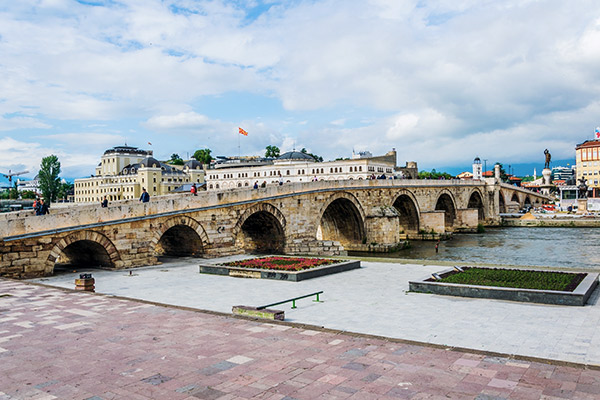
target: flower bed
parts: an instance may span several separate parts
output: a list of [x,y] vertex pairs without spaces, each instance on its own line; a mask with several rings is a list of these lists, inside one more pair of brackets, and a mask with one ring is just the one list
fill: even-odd
[[225,275],[235,277],[262,279],[269,279],[289,281],[299,281],[351,270],[352,269],[360,268],[360,261],[333,260],[329,259],[272,256],[244,260],[220,264],[203,264],[199,265],[199,273],[218,275]]
[[326,259],[312,258],[281,257],[277,256],[272,256],[270,257],[257,258],[253,259],[231,262],[222,264],[222,265],[234,267],[271,270],[296,271],[306,270],[322,266],[343,262],[344,261]]

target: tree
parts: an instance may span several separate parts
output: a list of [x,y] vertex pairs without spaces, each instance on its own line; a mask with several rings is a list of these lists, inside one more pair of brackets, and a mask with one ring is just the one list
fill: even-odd
[[419,171],[418,176],[419,179],[452,179],[453,177],[452,175],[446,172],[437,172],[434,167],[431,171],[432,172],[424,171]]
[[192,157],[198,161],[203,164],[208,164],[212,161],[211,150],[207,148],[206,149],[202,149],[198,150],[195,151]]
[[12,186],[9,190],[9,199],[18,199],[19,195],[19,193],[17,187],[17,183],[15,180],[13,187]]
[[36,193],[33,191],[24,191],[20,193],[22,194],[21,195],[22,199],[35,199],[36,197]]
[[56,200],[60,186],[60,180],[59,175],[61,171],[61,166],[57,156],[51,155],[42,159],[38,176],[39,183],[39,187],[42,193],[44,200],[48,203],[54,202]]
[[184,162],[178,154],[174,153],[171,155],[171,159],[169,161],[170,164],[175,165],[183,165],[184,163]]
[[276,158],[280,156],[280,150],[277,146],[269,145],[266,148],[265,157],[268,158]]
[[72,183],[66,182],[61,182],[59,189],[58,196],[61,199],[66,200],[69,194],[72,194],[74,186]]
[[315,155],[307,152],[306,148],[302,148],[301,152],[305,154],[309,155],[315,159],[315,161],[319,162],[323,162],[323,158],[320,156]]

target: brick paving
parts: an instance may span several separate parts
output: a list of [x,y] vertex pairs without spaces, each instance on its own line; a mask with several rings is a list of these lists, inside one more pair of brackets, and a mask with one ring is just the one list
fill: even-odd
[[467,399],[488,400],[511,399],[600,399],[600,371],[576,366],[557,365],[415,345],[377,338],[358,336],[285,324],[273,324],[78,292],[72,292],[7,280],[0,280],[0,399],[251,399]]

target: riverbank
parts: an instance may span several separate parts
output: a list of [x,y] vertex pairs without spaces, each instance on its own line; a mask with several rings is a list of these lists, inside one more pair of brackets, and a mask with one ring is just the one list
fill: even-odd
[[555,217],[545,216],[541,217],[536,216],[532,219],[527,219],[508,217],[503,217],[501,223],[502,226],[509,227],[554,227],[575,228],[579,227],[590,228],[595,228],[600,227],[600,218],[596,217],[587,217],[583,216],[574,218],[575,217]]

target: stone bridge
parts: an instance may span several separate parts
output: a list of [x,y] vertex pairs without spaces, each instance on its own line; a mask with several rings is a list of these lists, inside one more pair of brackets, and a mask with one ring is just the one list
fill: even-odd
[[117,269],[156,264],[160,255],[177,256],[213,257],[249,252],[330,255],[344,254],[348,251],[390,251],[408,238],[435,238],[444,233],[475,230],[479,223],[490,225],[498,224],[500,208],[515,194],[521,203],[547,201],[546,197],[507,185],[490,184],[483,181],[435,180],[350,180],[299,183],[255,189],[234,189],[218,192],[203,192],[195,196],[184,194],[155,197],[148,203],[129,200],[111,203],[107,209],[95,204],[77,205],[52,209],[48,216],[35,216],[29,211],[0,214],[0,275],[20,278],[51,275],[57,265],[109,268]]
[[525,206],[534,206],[541,205],[542,202],[547,201],[547,197],[523,188],[513,186],[505,183],[501,183],[499,192],[498,201],[499,213],[512,213],[517,212]]

